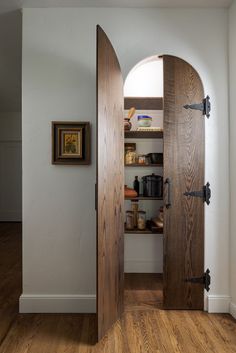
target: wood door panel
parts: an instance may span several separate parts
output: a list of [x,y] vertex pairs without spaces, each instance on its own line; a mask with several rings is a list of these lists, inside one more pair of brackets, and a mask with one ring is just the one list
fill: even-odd
[[98,332],[98,339],[100,339],[112,325],[121,315],[123,311],[124,267],[124,249],[123,234],[124,222],[123,218],[124,210],[124,139],[123,116],[124,103],[123,94],[123,80],[119,64],[114,50],[109,40],[103,30],[98,25],[97,30],[97,310]]
[[[183,109],[184,104],[200,103],[204,96],[202,83],[196,71],[187,62],[172,56],[164,56],[164,176],[164,180],[169,177],[171,181],[171,209],[164,208],[164,307],[168,309],[203,309],[203,285],[186,282],[187,278],[202,276],[204,271],[204,204],[202,199],[194,197],[185,197],[183,192],[201,190],[204,184],[204,146],[205,142],[204,131],[204,118],[200,111]],[[165,202],[167,195],[167,191],[165,187]]]

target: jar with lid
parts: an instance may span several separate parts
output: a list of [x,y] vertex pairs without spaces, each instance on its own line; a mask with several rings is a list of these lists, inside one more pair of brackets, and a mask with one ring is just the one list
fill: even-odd
[[134,214],[134,227],[137,227],[138,213],[139,205],[138,201],[131,201],[131,207]]
[[135,148],[131,146],[130,146],[126,148],[125,153],[125,164],[129,165],[131,164],[135,164],[136,160],[136,155]]
[[134,212],[132,211],[126,211],[126,229],[129,230],[133,230],[134,228]]
[[146,155],[138,155],[138,164],[143,164],[141,165],[147,164],[147,162]]
[[137,225],[139,230],[145,230],[146,228],[146,212],[144,211],[140,211],[142,210],[138,211],[138,216]]

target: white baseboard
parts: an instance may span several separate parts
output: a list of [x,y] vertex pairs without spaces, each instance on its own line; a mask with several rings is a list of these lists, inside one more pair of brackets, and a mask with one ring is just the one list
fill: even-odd
[[230,303],[230,296],[224,295],[223,296],[219,295],[207,295],[207,311],[210,313],[229,313]]
[[230,304],[230,313],[236,320],[236,303],[235,305],[232,301]]
[[19,301],[19,309],[20,313],[96,313],[96,295],[34,295],[22,294]]
[[162,273],[163,271],[163,266],[162,262],[154,261],[145,261],[129,260],[125,260],[124,265],[124,272],[127,273]]

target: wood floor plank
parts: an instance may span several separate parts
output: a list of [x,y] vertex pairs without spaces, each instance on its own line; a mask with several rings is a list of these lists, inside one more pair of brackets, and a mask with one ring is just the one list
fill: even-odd
[[[165,311],[161,309],[162,293],[161,289],[162,277],[154,274],[134,274],[125,276],[125,312],[122,318],[116,322],[99,343],[95,344],[96,334],[96,318],[94,314],[18,314],[18,299],[21,292],[21,242],[19,226],[0,225],[0,260],[1,264],[0,271],[6,271],[0,274],[0,336],[2,343],[0,343],[0,353],[236,353],[236,321],[229,314],[210,314],[200,311]],[[7,250],[8,254],[3,253]]]

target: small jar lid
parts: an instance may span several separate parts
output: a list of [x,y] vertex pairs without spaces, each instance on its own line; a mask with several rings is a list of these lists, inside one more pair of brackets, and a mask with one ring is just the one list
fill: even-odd
[[135,148],[131,146],[128,146],[124,149],[127,151],[135,151]]
[[152,120],[152,117],[147,115],[138,115],[137,118],[139,120],[143,119],[148,120]]

